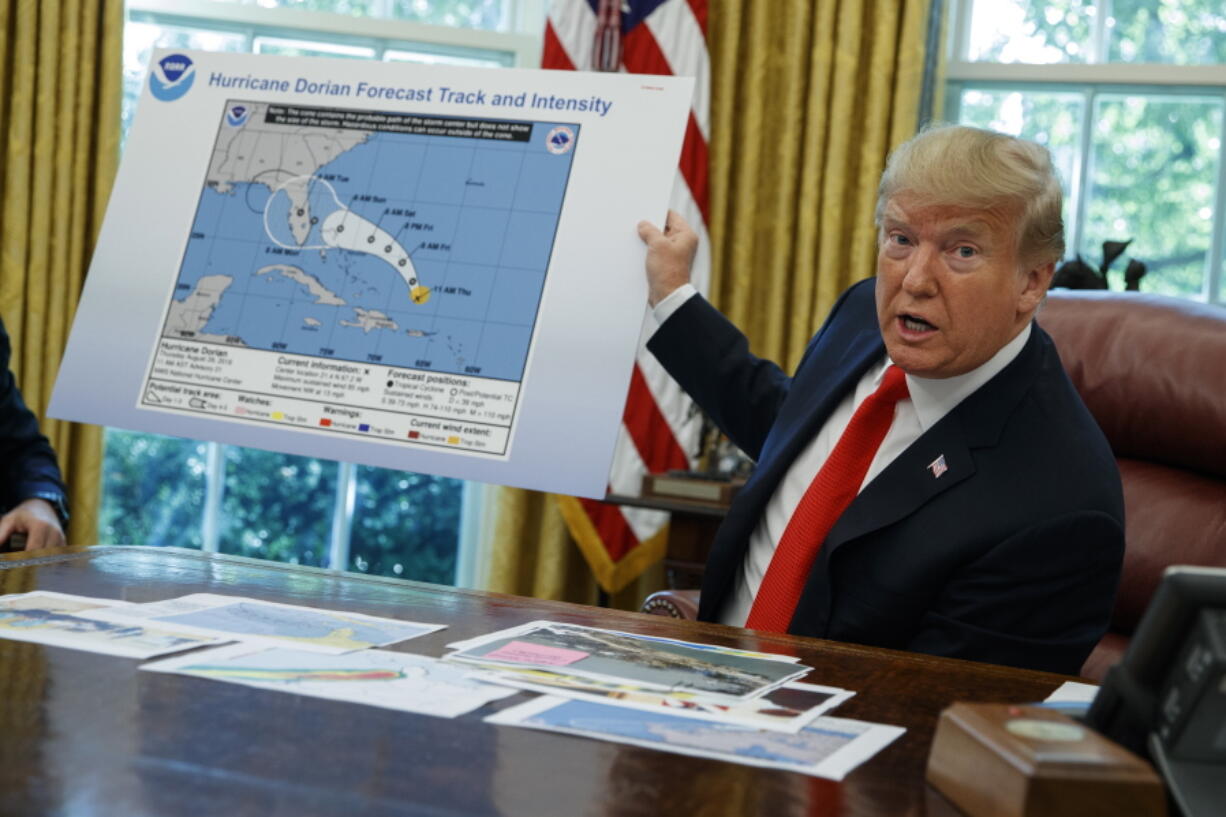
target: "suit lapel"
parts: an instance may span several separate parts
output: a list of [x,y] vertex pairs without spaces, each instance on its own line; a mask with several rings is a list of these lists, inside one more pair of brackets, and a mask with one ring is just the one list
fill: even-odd
[[974,461],[967,447],[961,428],[954,417],[949,414],[912,444],[864,488],[835,524],[827,538],[825,548],[831,552],[846,542],[891,524],[909,515],[941,493],[968,478],[975,472]]
[[971,450],[995,446],[1011,413],[1035,380],[1042,367],[1045,334],[1035,326],[1031,336],[1017,357],[991,380],[957,406],[912,444],[864,488],[832,528],[824,546],[829,554],[845,543],[905,518],[940,494],[973,475],[976,469]]

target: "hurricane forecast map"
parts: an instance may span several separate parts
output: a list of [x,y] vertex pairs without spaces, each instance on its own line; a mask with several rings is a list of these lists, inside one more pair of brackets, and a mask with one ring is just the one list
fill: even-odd
[[228,416],[481,453],[505,455],[580,128],[574,123],[465,118],[229,100],[225,106],[192,227],[140,400],[141,406]]
[[593,498],[605,498],[618,444],[648,310],[643,245],[633,227],[644,219],[662,222],[678,182],[678,158],[691,123],[696,78],[220,52],[154,48],[46,412],[58,419],[375,467]]

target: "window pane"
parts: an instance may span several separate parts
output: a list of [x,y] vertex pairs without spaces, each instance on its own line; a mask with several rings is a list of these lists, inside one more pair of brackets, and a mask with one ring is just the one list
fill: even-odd
[[493,30],[502,27],[507,0],[221,0],[223,1],[273,8],[286,8],[358,16],[389,17],[448,26],[487,29]]
[[229,32],[161,25],[150,23],[128,21],[124,28],[123,53],[123,94],[121,118],[122,133],[126,134],[131,124],[150,56],[154,48],[194,49],[225,52],[241,52],[247,50],[246,38],[242,35]]
[[1038,142],[1050,149],[1065,192],[1064,217],[1067,232],[1071,227],[1077,204],[1078,155],[1081,136],[1081,124],[1085,102],[1082,94],[1069,93],[965,89],[960,98],[959,123],[1007,133]]
[[246,5],[256,5],[267,8],[289,8],[308,11],[323,12],[356,16],[375,15],[386,0],[215,0],[219,2],[228,2]]
[[333,57],[365,59],[372,59],[375,55],[374,48],[305,40],[259,36],[254,39],[254,53],[288,56]]
[[[1102,94],[1096,104],[1090,179],[1081,252],[1093,265],[1100,261],[1102,241],[1134,239],[1126,254],[1147,264],[1149,272],[1140,285],[1142,290],[1185,296],[1199,296],[1203,293],[1206,252],[1210,248],[1223,107],[1219,98]],[[1123,289],[1123,273],[1127,258],[1116,262],[1109,276],[1112,289]]]
[[390,62],[411,62],[416,63],[484,67],[498,67],[512,65],[514,58],[512,54],[506,54],[504,59],[498,59],[492,56],[486,57],[472,57],[435,53],[390,49],[384,52],[384,60]]
[[392,15],[398,18],[442,25],[489,29],[499,28],[502,21],[505,0],[392,0]]
[[1108,55],[1109,61],[1198,65],[1226,63],[1226,9],[1221,0],[1113,0],[1108,25],[1110,36]]
[[131,544],[201,548],[201,523],[205,492],[206,443],[191,440],[107,428],[105,438],[102,492],[99,526],[99,542],[103,544]]
[[225,476],[219,548],[220,552],[321,567],[326,560],[331,530],[332,510],[335,502],[338,468],[335,462],[227,445],[225,452]]
[[1090,44],[1096,10],[1093,0],[974,0],[970,23],[968,59],[974,61],[1041,64],[1085,62],[1090,59]]
[[1223,241],[1223,254],[1218,269],[1216,302],[1222,302],[1226,297],[1226,241]]
[[351,570],[445,584],[454,584],[462,492],[460,480],[361,466],[357,470],[357,489],[351,539]]

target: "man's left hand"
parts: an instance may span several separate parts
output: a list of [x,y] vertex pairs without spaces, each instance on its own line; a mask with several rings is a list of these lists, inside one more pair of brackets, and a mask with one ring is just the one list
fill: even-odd
[[33,550],[66,546],[66,540],[57,513],[51,504],[44,499],[32,498],[22,502],[0,518],[0,543],[5,543],[16,533],[25,534],[25,550]]

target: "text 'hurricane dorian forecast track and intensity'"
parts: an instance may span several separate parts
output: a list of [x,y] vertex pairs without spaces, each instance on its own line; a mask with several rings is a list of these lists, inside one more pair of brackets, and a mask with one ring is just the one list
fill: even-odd
[[578,135],[577,124],[464,118],[233,101],[227,102],[141,404],[222,414],[503,454],[529,351]]

